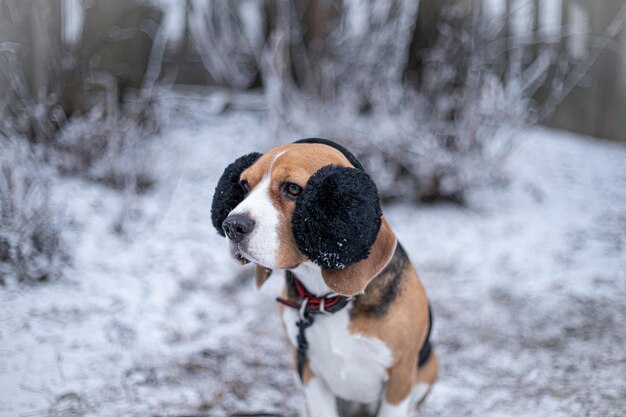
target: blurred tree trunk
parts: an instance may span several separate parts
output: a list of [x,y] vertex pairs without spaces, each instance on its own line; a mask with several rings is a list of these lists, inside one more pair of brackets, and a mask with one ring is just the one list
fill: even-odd
[[[623,105],[618,87],[620,79],[618,70],[620,62],[617,51],[605,49],[600,55],[594,65],[595,69],[593,73],[597,87],[595,105],[595,126],[593,126],[593,135],[610,138],[626,138],[626,122],[619,111]],[[587,0],[587,6],[589,11],[592,35],[601,36],[624,4],[624,0],[604,0],[601,7],[596,2]],[[619,40],[620,36],[615,37]]]
[[190,25],[190,14],[192,11],[192,0],[179,0],[185,3],[184,23],[183,36],[179,44],[169,47],[165,56],[165,72],[175,73],[175,78],[174,83],[179,84],[210,85],[214,83],[204,66],[192,39]]
[[[602,51],[589,70],[571,92],[556,108],[545,123],[550,126],[590,135],[615,139],[626,139],[625,92],[618,87],[624,68],[620,63],[619,51],[614,48],[607,48]],[[565,30],[561,43],[561,54],[567,54],[569,43],[575,39],[571,36],[573,7],[583,7],[587,15],[591,31],[589,43],[589,48],[597,48],[608,27],[624,5],[624,0],[607,0],[600,3],[590,0],[563,0],[562,21]],[[575,67],[576,63],[571,64],[561,64],[563,73],[567,74]],[[623,36],[618,35],[614,39],[623,48]]]
[[408,81],[412,82],[421,87],[423,81],[422,77],[424,65],[425,54],[428,50],[433,48],[439,36],[438,26],[441,22],[442,15],[445,9],[455,3],[455,0],[441,0],[437,1],[421,0],[419,6],[415,27],[410,46],[409,57],[407,68],[405,72],[405,77]]
[[37,99],[41,93],[47,90],[55,90],[59,74],[61,70],[61,0],[51,0],[43,2],[30,0],[30,19],[27,19],[29,26],[29,42],[31,46],[29,61],[24,67],[28,74],[27,78],[34,96]]
[[140,89],[148,66],[153,39],[157,32],[161,16],[161,12],[154,8],[125,0],[96,0],[86,7],[83,35],[75,59],[76,65],[68,70],[64,78],[64,93],[63,107],[68,115],[76,111],[85,112],[98,102],[107,102],[107,111],[112,111],[111,106],[116,106],[128,89]]
[[324,58],[324,54],[328,52],[325,47],[327,38],[336,24],[336,19],[339,17],[341,5],[339,1],[335,0],[320,0],[309,3],[306,9],[305,18],[306,30],[303,39],[307,52],[308,69],[302,68],[299,72],[306,74],[305,82],[314,85],[317,93],[323,95],[325,86],[321,85],[323,80],[320,63]]
[[338,0],[299,0],[295,1],[267,0],[263,8],[266,42],[276,33],[286,37],[285,56],[293,80],[297,86],[323,98],[325,94],[332,90],[334,86],[324,85],[325,80],[322,74],[321,64],[332,52],[329,48],[328,38],[338,26],[342,11],[342,2]]
[[[621,75],[620,85],[619,88],[621,92],[621,101],[620,112],[622,121],[626,121],[626,29],[622,29],[621,37],[619,40],[621,47],[620,55],[621,57],[620,69],[619,72]],[[622,131],[626,132],[626,127],[623,127]],[[626,137],[621,137],[621,139],[626,140]],[[626,136],[624,132],[622,136]]]

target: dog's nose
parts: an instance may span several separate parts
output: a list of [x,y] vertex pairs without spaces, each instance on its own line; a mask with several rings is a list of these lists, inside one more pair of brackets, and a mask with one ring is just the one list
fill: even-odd
[[222,224],[222,228],[229,239],[235,243],[241,242],[247,234],[248,234],[253,230],[255,223],[252,219],[242,214],[234,214],[226,218]]

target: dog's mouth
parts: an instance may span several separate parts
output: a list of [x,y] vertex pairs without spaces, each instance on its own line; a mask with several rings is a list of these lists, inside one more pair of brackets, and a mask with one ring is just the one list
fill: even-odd
[[231,243],[230,247],[232,256],[236,261],[242,265],[245,265],[251,262],[257,262],[254,258],[245,252],[239,244],[233,244]]
[[241,265],[245,265],[251,262],[247,259],[240,253],[236,253],[232,256],[234,256],[235,260],[241,264]]

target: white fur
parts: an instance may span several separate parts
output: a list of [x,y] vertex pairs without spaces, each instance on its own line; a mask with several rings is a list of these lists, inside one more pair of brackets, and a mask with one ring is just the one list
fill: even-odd
[[305,412],[307,417],[339,417],[336,400],[333,394],[320,378],[313,378],[304,388],[305,400],[306,408]]
[[254,220],[255,226],[251,234],[246,241],[246,246],[238,245],[237,249],[249,260],[269,268],[276,268],[278,251],[280,245],[278,232],[280,216],[280,212],[273,204],[270,193],[271,179],[271,171],[274,164],[279,157],[286,152],[281,152],[275,156],[268,170],[259,183],[250,193],[230,214],[246,214]]
[[379,411],[376,417],[407,417],[411,415],[411,411],[415,409],[416,404],[420,402],[426,395],[430,389],[430,385],[425,383],[418,383],[413,386],[410,394],[402,401],[400,403],[393,405],[384,400],[383,400]]
[[[352,333],[348,329],[351,305],[332,315],[316,315],[314,324],[305,331],[309,347],[307,354],[310,368],[313,372],[328,388],[332,394],[346,400],[360,402],[376,402],[381,398],[387,377],[386,369],[392,364],[392,353],[382,340]],[[309,263],[295,269],[294,273],[311,293],[321,295],[331,292],[323,281],[320,269]],[[298,313],[295,309],[285,308],[282,316],[290,342],[297,347],[296,338],[298,331],[297,327]]]
[[422,383],[418,383],[413,386],[412,393],[412,408],[424,399],[430,390],[431,386],[430,384]]
[[292,271],[309,292],[319,296],[334,292],[327,285],[324,280],[319,266],[310,261],[300,263],[296,269],[295,267]]
[[411,405],[412,401],[411,395],[408,395],[404,400],[397,404],[393,405],[389,403],[385,400],[383,400],[381,407],[376,417],[408,417],[410,414]]

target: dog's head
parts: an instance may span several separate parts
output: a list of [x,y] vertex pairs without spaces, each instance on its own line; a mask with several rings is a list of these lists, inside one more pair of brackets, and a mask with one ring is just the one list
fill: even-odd
[[336,292],[346,295],[362,292],[369,282],[384,266],[392,255],[396,242],[391,230],[382,217],[377,188],[354,155],[334,142],[318,139],[306,139],[295,143],[276,147],[264,154],[252,153],[241,157],[227,167],[217,185],[212,206],[212,221],[219,234],[229,237],[232,255],[242,263],[253,262],[257,264],[257,284],[261,285],[273,269],[291,269],[309,260],[320,266],[327,285]]

